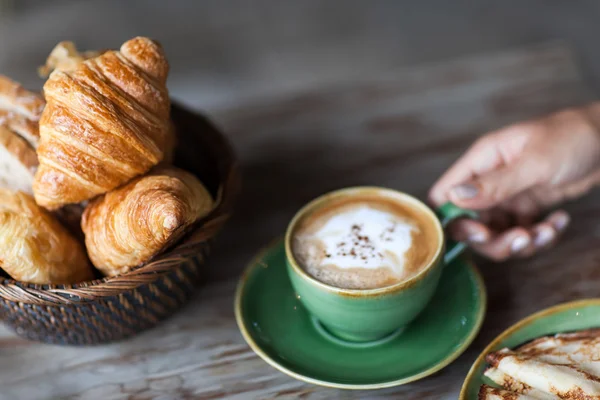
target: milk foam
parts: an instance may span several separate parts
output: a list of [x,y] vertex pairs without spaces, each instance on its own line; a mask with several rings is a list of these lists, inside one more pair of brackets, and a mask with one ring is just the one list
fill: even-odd
[[416,226],[394,214],[376,209],[364,204],[347,210],[340,210],[339,214],[334,215],[315,231],[297,237],[302,244],[305,262],[310,264],[311,269],[332,266],[342,269],[360,268],[367,269],[389,268],[396,275],[401,276],[405,275],[405,255],[412,245],[412,232],[419,229]]

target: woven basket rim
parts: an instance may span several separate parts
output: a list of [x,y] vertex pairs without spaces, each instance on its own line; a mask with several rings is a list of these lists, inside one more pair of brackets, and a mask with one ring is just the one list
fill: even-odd
[[[0,278],[0,297],[13,301],[36,304],[66,304],[88,300],[100,297],[113,296],[156,280],[162,275],[171,271],[174,263],[178,263],[192,257],[204,242],[212,238],[223,224],[229,218],[235,197],[239,188],[239,181],[237,163],[233,147],[227,137],[202,115],[174,103],[172,107],[187,118],[195,118],[198,122],[206,125],[210,128],[204,134],[211,136],[204,144],[209,144],[211,153],[217,154],[219,181],[215,206],[210,213],[195,223],[181,239],[173,246],[146,263],[132,269],[126,273],[79,283],[55,285],[49,284],[35,284],[18,281],[11,278]],[[168,259],[173,253],[179,253],[175,259]]]

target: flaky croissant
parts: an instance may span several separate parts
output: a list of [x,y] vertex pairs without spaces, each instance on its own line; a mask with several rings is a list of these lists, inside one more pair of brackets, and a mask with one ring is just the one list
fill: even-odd
[[0,75],[0,125],[19,135],[30,144],[32,148],[36,148],[39,140],[39,121],[43,110],[45,106],[45,102],[42,96],[38,93],[32,92],[24,88],[18,83],[5,76]]
[[13,278],[19,281],[41,284],[64,284],[77,283],[93,279],[93,272],[82,247],[55,218],[36,204],[32,196],[19,192],[15,192],[5,189],[0,189],[0,266]]
[[188,172],[172,167],[159,167],[146,176],[137,178],[129,183],[90,202],[84,212],[81,225],[85,235],[85,241],[88,253],[93,264],[106,275],[111,276],[127,272],[133,267],[143,264],[178,240],[193,223],[208,213],[213,207],[212,197],[198,179]]
[[166,83],[168,64],[162,49],[156,42],[140,36],[124,43],[119,51],[108,51],[98,56],[76,64],[73,70],[55,70],[43,87],[47,103],[40,121],[40,142],[37,151],[40,165],[36,174],[33,187],[36,202],[49,209],[55,209],[69,203],[78,203],[109,191],[146,172],[163,159],[165,148],[171,139],[170,104]]
[[59,70],[67,72],[75,70],[78,66],[81,63],[88,59],[96,57],[103,53],[102,51],[87,51],[82,53],[78,51],[74,43],[69,41],[64,41],[57,44],[48,57],[44,66],[38,67],[38,73],[41,77],[46,78],[55,70]]
[[38,121],[45,106],[45,103],[43,99],[39,94],[28,91],[16,82],[5,76],[0,75],[0,110],[6,111],[15,115],[19,115],[33,121]]
[[32,184],[37,166],[38,162],[35,150],[22,138],[4,126],[0,125],[0,188],[9,189],[15,191],[21,191],[32,195]]
[[43,98],[38,94],[27,90],[18,83],[5,76],[0,75],[0,187],[16,191],[22,191],[29,194],[33,194],[32,187],[34,177],[38,164],[35,148],[39,138],[38,122],[45,105]]

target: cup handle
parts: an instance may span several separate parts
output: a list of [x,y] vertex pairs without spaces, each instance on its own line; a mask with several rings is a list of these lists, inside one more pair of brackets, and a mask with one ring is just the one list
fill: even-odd
[[[465,218],[478,219],[479,215],[476,211],[460,208],[449,201],[438,208],[436,212],[444,229],[453,221],[460,218]],[[446,248],[446,252],[444,255],[444,264],[447,265],[457,258],[467,247],[466,243],[462,242],[456,242],[448,239]]]

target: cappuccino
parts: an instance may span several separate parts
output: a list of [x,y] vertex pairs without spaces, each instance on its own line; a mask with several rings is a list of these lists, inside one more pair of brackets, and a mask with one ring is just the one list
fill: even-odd
[[396,199],[379,196],[352,196],[352,197],[333,200],[321,208],[307,215],[300,221],[293,233],[292,242],[292,249],[294,256],[302,268],[310,275],[321,282],[344,289],[372,289],[393,285],[409,279],[417,274],[432,262],[439,247],[439,235],[436,221],[432,221],[432,217],[416,207]]

